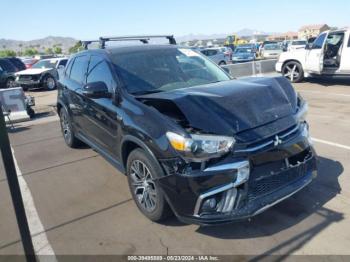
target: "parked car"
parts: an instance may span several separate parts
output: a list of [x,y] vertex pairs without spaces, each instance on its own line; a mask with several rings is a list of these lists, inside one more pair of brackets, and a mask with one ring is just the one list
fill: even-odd
[[307,41],[305,40],[293,40],[289,42],[288,46],[287,51],[291,51],[299,49],[305,49],[306,44],[307,46]]
[[285,78],[251,78],[243,80],[233,80],[226,72],[204,56],[188,48],[175,45],[145,45],[115,46],[108,49],[92,49],[80,52],[71,57],[65,70],[59,80],[57,108],[64,140],[69,147],[75,147],[84,142],[98,152],[112,164],[127,175],[131,194],[139,210],[152,221],[160,221],[173,212],[184,222],[208,225],[227,222],[250,217],[260,213],[305,187],[316,175],[316,155],[309,137],[308,125],[305,120],[308,105]]
[[53,59],[47,59],[41,60],[35,64],[30,68],[16,73],[16,84],[20,86],[25,90],[32,87],[40,87],[44,88],[48,90],[53,90],[57,87],[58,73],[57,68],[65,66],[68,60],[67,58],[55,58]]
[[26,68],[25,64],[18,58],[14,57],[7,57],[6,59],[11,63],[13,64],[16,69],[17,73],[19,71],[25,70]]
[[246,62],[250,62],[255,60],[256,58],[256,54],[254,50],[255,49],[243,47],[237,47],[234,52],[232,58],[232,63]]
[[261,57],[264,59],[275,59],[279,57],[282,52],[283,54],[283,49],[281,45],[277,44],[267,44],[266,46],[265,44],[263,51],[262,49]]
[[306,77],[318,77],[322,76],[331,77],[350,77],[350,46],[349,29],[343,29],[341,30],[327,31],[320,34],[312,44],[306,46],[306,48],[283,53],[276,64],[276,71],[279,72],[293,82],[300,82]]
[[201,53],[208,57],[217,64],[220,65],[225,65],[229,63],[231,59],[229,53],[225,53],[227,52],[222,48],[218,47],[214,47],[212,48],[208,48],[200,50]]
[[259,56],[262,56],[262,53],[264,49],[265,45],[272,44],[277,44],[277,41],[264,41],[259,47]]
[[22,61],[25,65],[27,70],[28,69],[31,68],[37,61],[38,63],[38,59],[32,58],[24,58],[26,59],[22,59]]
[[15,76],[16,69],[15,67],[8,59],[0,58],[0,88],[9,88],[14,86]]

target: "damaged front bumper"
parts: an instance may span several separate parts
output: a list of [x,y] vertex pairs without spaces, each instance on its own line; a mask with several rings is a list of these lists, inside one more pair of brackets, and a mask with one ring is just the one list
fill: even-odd
[[244,153],[233,153],[215,163],[207,163],[206,167],[201,166],[200,168],[188,167],[180,172],[177,166],[178,162],[169,160],[161,162],[167,175],[159,180],[161,186],[171,207],[178,217],[184,222],[205,225],[212,225],[246,219],[256,215],[296,193],[310,183],[316,176],[316,154],[307,137],[303,136],[301,130],[297,134],[282,144],[277,146],[271,145],[266,148],[252,152],[248,150]]

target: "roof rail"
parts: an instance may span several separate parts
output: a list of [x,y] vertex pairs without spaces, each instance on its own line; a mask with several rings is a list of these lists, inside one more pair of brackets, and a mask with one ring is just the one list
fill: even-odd
[[93,40],[81,41],[82,45],[85,50],[88,49],[89,44],[98,42],[101,49],[104,49],[105,47],[106,42],[113,41],[140,41],[145,44],[147,44],[150,39],[153,38],[164,38],[168,39],[169,43],[169,44],[176,45],[176,41],[173,35],[145,35],[143,36],[118,36],[104,37],[100,37],[99,40]]

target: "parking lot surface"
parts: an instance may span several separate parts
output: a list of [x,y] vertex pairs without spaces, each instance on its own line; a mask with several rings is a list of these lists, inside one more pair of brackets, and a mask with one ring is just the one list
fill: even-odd
[[[89,148],[71,149],[66,146],[60,133],[59,123],[56,119],[23,126],[11,132],[10,136],[16,159],[26,185],[31,194],[34,206],[28,222],[38,223],[31,226],[34,244],[39,254],[107,254],[206,254],[229,255],[308,254],[350,254],[350,117],[350,87],[345,81],[312,81],[294,85],[309,103],[308,119],[312,136],[319,156],[319,175],[316,180],[300,192],[250,220],[232,224],[212,227],[203,227],[183,224],[173,217],[162,224],[152,223],[139,212],[130,195],[126,178],[95,152]],[[1,174],[0,179],[0,254],[22,254],[22,248],[3,170],[0,165]],[[40,218],[39,222],[34,219],[36,215]]]

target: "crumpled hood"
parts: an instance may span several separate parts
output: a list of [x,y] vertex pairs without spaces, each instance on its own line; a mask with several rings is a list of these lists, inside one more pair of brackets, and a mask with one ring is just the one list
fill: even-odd
[[16,75],[34,75],[43,74],[41,73],[46,72],[52,70],[51,68],[29,68],[31,69],[27,69],[22,71],[17,72]]
[[248,78],[244,80],[237,80],[227,81],[211,84],[165,92],[144,95],[140,98],[148,100],[171,101],[176,105],[186,118],[191,127],[199,129],[205,132],[219,134],[231,135],[269,123],[281,118],[295,114],[297,106],[297,98],[296,93],[290,83],[283,77],[277,78]]

